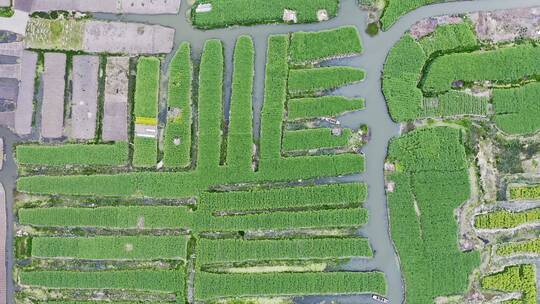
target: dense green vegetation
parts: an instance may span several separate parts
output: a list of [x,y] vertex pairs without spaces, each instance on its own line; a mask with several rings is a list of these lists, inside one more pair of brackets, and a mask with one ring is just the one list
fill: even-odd
[[109,237],[72,238],[62,237],[36,237],[32,239],[32,257],[48,257],[69,258],[84,259],[100,259],[104,260],[125,259],[186,259],[187,238],[183,236],[111,236]]
[[347,146],[352,135],[352,131],[349,129],[344,129],[340,135],[332,135],[332,129],[326,128],[317,128],[315,129],[305,129],[293,131],[285,131],[283,138],[283,149],[286,151],[290,151],[307,150],[321,148],[334,148],[345,147]]
[[224,296],[232,297],[232,296],[281,295],[338,294],[355,294],[359,291],[370,292],[381,294],[386,294],[386,286],[384,275],[378,272],[340,272],[318,273],[276,273],[254,274],[247,275],[243,274],[216,274],[201,272],[195,281],[196,298],[201,300]]
[[353,206],[359,206],[367,198],[367,188],[365,184],[357,183],[346,183],[342,184],[335,184],[311,186],[283,187],[275,187],[271,189],[244,191],[218,192],[206,192],[201,195],[200,209],[204,210],[215,211],[236,210],[263,210],[308,207],[313,207],[332,206],[336,207]]
[[506,133],[517,134],[527,134],[534,133],[540,129],[540,104],[538,101],[540,97],[540,83],[531,83],[518,88],[506,89],[495,89],[493,92],[493,102],[495,113],[495,121],[498,127]]
[[288,101],[287,119],[292,120],[307,119],[332,116],[333,117],[337,116],[346,112],[360,110],[364,108],[366,102],[361,98],[350,99],[342,96],[324,96],[322,97],[311,97],[292,99]]
[[155,118],[157,115],[157,103],[159,95],[160,69],[160,60],[155,57],[142,57],[138,60],[137,69],[137,77],[135,93],[135,100],[134,113],[136,117],[147,118]]
[[540,254],[540,238],[536,238],[531,240],[519,242],[504,244],[498,247],[496,252],[500,255],[509,255],[521,253],[526,254]]
[[537,75],[540,74],[540,67],[530,63],[535,61],[540,55],[540,48],[530,44],[524,44],[511,47],[504,47],[493,50],[489,50],[480,52],[448,54],[436,58],[427,69],[422,87],[423,91],[429,93],[440,93],[450,90],[454,81],[460,80],[465,82],[484,81],[494,81],[504,83],[512,83],[520,80],[527,76]]
[[322,239],[296,239],[274,240],[249,240],[235,239],[221,240],[201,239],[197,242],[198,262],[202,264],[213,263],[276,260],[325,258],[348,257],[365,257],[373,255],[371,249],[366,239],[360,238],[342,238],[340,239],[328,238]]
[[148,229],[165,228],[179,228],[188,227],[192,222],[191,212],[185,207],[161,206],[114,206],[110,207],[86,208],[51,207],[47,208],[23,208],[18,211],[18,219],[21,224],[36,226],[60,227],[64,226],[75,227],[127,228],[144,228]]
[[[150,94],[160,77],[158,59],[140,58],[135,88],[135,131],[132,160],[134,167],[156,167],[151,170],[124,168],[76,168],[63,174],[52,174],[48,171],[23,171],[17,185],[20,199],[16,204],[17,228],[25,230],[25,236],[17,237],[16,256],[30,262],[17,264],[15,271],[21,299],[36,302],[114,302],[186,302],[186,264],[195,268],[196,302],[241,296],[386,293],[385,274],[378,272],[350,272],[340,266],[352,257],[369,258],[373,255],[368,239],[360,237],[357,232],[368,221],[368,211],[361,207],[367,198],[367,186],[361,182],[325,181],[319,178],[357,174],[365,169],[362,154],[349,152],[349,139],[355,131],[345,128],[342,135],[333,136],[330,128],[320,125],[292,126],[287,121],[296,114],[297,119],[309,119],[361,109],[365,100],[336,96],[310,95],[315,90],[326,90],[323,77],[335,75],[337,80],[330,86],[339,87],[364,75],[362,71],[346,67],[320,67],[317,62],[330,57],[354,55],[362,51],[359,36],[355,28],[341,28],[320,33],[270,36],[268,43],[263,107],[260,121],[261,135],[254,134],[253,99],[255,48],[250,36],[240,36],[236,42],[232,64],[226,69],[231,72],[230,105],[226,105],[229,88],[224,88],[225,54],[221,40],[210,40],[205,43],[200,60],[192,59],[189,43],[182,43],[170,62],[168,81],[167,122],[164,129],[163,168],[159,165],[158,141],[150,135],[157,123],[157,94]],[[297,91],[294,100],[289,100],[289,73],[319,74],[307,93]],[[294,50],[288,47],[299,48],[326,43],[327,47],[312,51],[308,59],[312,64],[299,66],[292,58]],[[87,294],[101,292],[100,300],[85,301]],[[313,148],[330,148],[320,152],[296,152]],[[34,285],[45,292],[34,299]],[[297,111],[288,109],[291,104],[297,104]],[[156,67],[158,73],[149,72]]]
[[480,264],[479,254],[475,252],[464,253],[459,250],[457,235],[458,227],[453,211],[468,199],[470,191],[466,157],[460,130],[444,127],[436,127],[415,130],[393,141],[389,148],[389,161],[394,162],[399,169],[387,177],[396,184],[394,191],[388,193],[391,235],[400,258],[406,289],[406,298],[409,303],[431,303],[436,296],[460,294],[467,290],[469,274]]
[[229,121],[227,151],[227,165],[243,172],[250,172],[252,168],[253,124],[252,120],[253,114],[252,106],[253,102],[254,61],[255,53],[253,42],[250,36],[242,36],[238,38],[234,55],[233,80],[232,79],[230,114]]
[[365,74],[363,70],[351,67],[320,67],[322,68],[302,69],[294,69],[289,72],[288,86],[289,92],[297,94],[302,93],[321,91],[332,89],[364,80]]
[[[387,101],[392,118],[396,121],[401,122],[430,117],[436,118],[443,117],[473,116],[486,117],[493,114],[493,120],[502,131],[513,134],[530,134],[540,130],[540,108],[535,101],[540,94],[540,86],[535,83],[525,84],[535,79],[540,72],[537,65],[531,64],[539,55],[540,49],[534,44],[527,42],[495,45],[480,43],[468,19],[460,23],[437,26],[433,32],[417,40],[410,34],[406,34],[391,50],[386,61],[383,78],[383,91]],[[489,113],[490,103],[493,104],[494,113]],[[487,89],[495,88],[491,94]]]
[[119,289],[155,291],[182,293],[184,284],[184,270],[174,270],[164,271],[156,270],[152,271],[148,270],[133,270],[131,271],[93,271],[89,272],[71,271],[37,271],[21,272],[19,276],[20,283],[24,285],[39,286],[55,288],[66,288],[111,289]]
[[[334,17],[337,13],[339,4],[339,0],[275,0],[271,1],[261,0],[197,0],[192,8],[191,17],[194,26],[205,29],[213,28],[226,27],[236,25],[248,25],[266,23],[283,23],[284,9],[296,11],[298,23],[303,23],[314,22],[318,21],[317,12],[322,9],[326,10],[329,17]],[[196,13],[197,5],[210,3],[212,6],[211,12],[204,12]]]
[[488,213],[478,215],[475,219],[475,227],[482,229],[494,229],[498,228],[503,229],[513,228],[524,224],[537,222],[540,221],[540,208],[535,208],[537,209],[532,209],[521,212],[512,212],[504,210],[499,210]]
[[[160,60],[155,57],[143,57],[139,59],[137,66],[137,78],[135,91],[134,112],[136,119],[136,123],[144,125],[156,125],[159,95],[160,79]],[[134,140],[133,165],[137,167],[151,167],[156,165],[157,161],[157,139],[154,137],[143,137],[136,134]]]
[[165,131],[164,139],[163,158],[164,166],[170,168],[186,167],[190,162],[191,140],[191,129],[192,115],[191,111],[192,101],[192,91],[193,65],[190,57],[191,53],[190,43],[185,42],[180,45],[169,66],[168,99],[168,107],[169,111]]
[[418,42],[411,35],[404,35],[394,46],[389,53],[384,67],[383,82],[383,90],[392,118],[396,121],[404,121],[416,119],[422,111],[421,106],[423,98],[423,92],[416,86],[420,80],[423,67],[427,59],[427,56]]
[[152,167],[156,165],[157,161],[157,141],[155,138],[135,137],[134,142],[133,165],[137,167]]
[[17,145],[15,158],[20,165],[45,165],[52,166],[75,165],[91,165],[118,166],[127,165],[128,161],[128,142],[117,142],[113,144],[95,144],[91,145],[83,144],[47,145],[30,144],[32,145]]
[[198,146],[199,151],[197,161],[197,166],[199,170],[205,170],[214,169],[220,164],[220,146],[222,141],[221,130],[223,115],[223,83],[224,67],[223,46],[220,40],[208,40],[205,44],[203,53],[201,59],[199,74],[198,109],[199,109],[198,128],[199,141]]
[[528,200],[528,199],[532,200],[540,198],[540,185],[530,185],[528,186],[527,186],[510,187],[509,191],[510,195],[510,199],[515,200]]
[[353,26],[345,26],[336,29],[314,32],[296,32],[291,34],[290,54],[292,63],[305,64],[303,63],[319,62],[328,59],[354,55],[362,52],[362,47],[358,30]]
[[489,275],[483,278],[481,284],[483,289],[507,292],[521,292],[522,294],[520,300],[513,300],[503,302],[505,303],[512,303],[533,304],[537,303],[536,276],[535,265],[515,265],[513,266],[508,266],[501,272]]

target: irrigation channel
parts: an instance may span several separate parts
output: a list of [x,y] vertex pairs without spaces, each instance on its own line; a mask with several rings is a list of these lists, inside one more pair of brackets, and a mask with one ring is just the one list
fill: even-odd
[[[337,17],[328,21],[314,24],[246,26],[203,31],[193,28],[188,19],[191,0],[184,0],[181,6],[180,13],[176,15],[129,15],[93,14],[98,19],[139,22],[164,25],[176,29],[175,48],[183,41],[191,42],[194,58],[199,58],[205,41],[214,38],[222,40],[225,47],[225,60],[226,64],[225,87],[230,89],[232,74],[232,61],[234,45],[238,36],[249,35],[253,37],[256,51],[254,101],[254,128],[256,137],[259,131],[260,112],[263,100],[267,39],[269,35],[299,31],[312,31],[329,29],[345,25],[355,25],[361,33],[364,50],[361,56],[334,62],[359,67],[366,71],[366,78],[363,82],[340,89],[337,93],[349,96],[358,96],[366,99],[366,108],[362,111],[350,113],[339,117],[342,126],[354,128],[366,123],[371,129],[371,141],[363,148],[366,158],[366,170],[363,174],[339,178],[339,180],[360,180],[368,184],[369,190],[368,200],[365,206],[369,211],[369,223],[359,231],[364,236],[368,237],[374,252],[374,259],[356,259],[351,261],[343,268],[357,271],[378,270],[385,272],[388,283],[388,297],[391,303],[404,303],[404,289],[397,257],[389,234],[388,215],[384,185],[383,167],[388,144],[391,138],[399,135],[400,126],[392,121],[388,113],[384,97],[381,90],[381,78],[384,62],[390,49],[413,24],[425,18],[433,16],[478,11],[529,7],[540,5],[540,0],[478,0],[446,3],[427,6],[418,9],[401,18],[390,30],[373,37],[368,36],[365,32],[367,13],[359,8],[356,0],[342,0],[340,10]],[[8,223],[8,232],[7,248],[12,248],[13,238],[13,217],[12,213],[13,195],[17,170],[12,155],[12,145],[21,140],[4,128],[0,128],[0,136],[4,138],[7,160],[1,173],[0,180],[6,187]],[[356,296],[330,297],[303,297],[295,299],[297,303],[316,303],[326,300],[337,300],[341,303],[375,303],[369,295]],[[11,272],[8,270],[8,303],[13,303],[14,286]],[[13,250],[7,249],[8,269],[13,268]],[[227,113],[230,99],[230,90],[226,89],[225,98],[225,113]],[[166,110],[162,99],[160,119],[164,119]],[[167,56],[167,63],[173,55]]]

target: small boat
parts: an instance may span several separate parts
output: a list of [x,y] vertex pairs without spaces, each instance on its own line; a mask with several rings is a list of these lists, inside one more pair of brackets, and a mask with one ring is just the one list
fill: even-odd
[[389,303],[389,300],[387,298],[377,295],[373,294],[372,296],[372,300],[373,299],[379,302],[384,303]]

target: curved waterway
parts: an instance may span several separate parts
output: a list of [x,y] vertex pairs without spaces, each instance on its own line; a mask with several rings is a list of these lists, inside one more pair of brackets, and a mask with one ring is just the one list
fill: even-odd
[[[350,271],[380,270],[385,273],[388,283],[388,297],[391,303],[404,303],[404,289],[397,256],[390,237],[384,185],[383,166],[389,141],[399,134],[399,125],[394,123],[389,116],[384,97],[381,90],[381,78],[384,62],[390,49],[413,24],[425,18],[439,15],[463,13],[482,10],[492,10],[527,7],[540,5],[540,0],[479,0],[438,4],[420,8],[404,16],[387,32],[371,37],[364,33],[368,13],[360,10],[355,0],[341,0],[341,7],[337,17],[326,22],[314,24],[284,25],[263,25],[203,31],[194,29],[187,19],[190,3],[184,0],[179,15],[124,15],[94,14],[96,18],[101,19],[153,23],[176,28],[175,48],[183,41],[190,41],[195,58],[199,58],[205,41],[214,38],[222,40],[225,47],[226,73],[225,86],[230,89],[232,74],[232,60],[235,41],[239,35],[249,35],[253,37],[256,50],[254,100],[254,120],[256,137],[259,131],[260,110],[263,102],[267,39],[270,34],[288,33],[292,31],[312,31],[328,29],[346,25],[355,25],[361,33],[364,49],[362,56],[338,61],[339,64],[346,64],[362,68],[367,72],[366,81],[340,89],[337,93],[350,96],[360,96],[366,99],[366,110],[347,114],[339,118],[343,126],[355,128],[366,123],[371,129],[371,141],[363,148],[366,158],[366,169],[364,173],[345,178],[364,181],[369,186],[369,196],[365,206],[369,211],[370,220],[359,233],[369,238],[374,254],[374,259],[356,259],[343,266]],[[12,248],[13,226],[12,204],[16,175],[16,167],[12,158],[12,144],[19,140],[10,131],[0,128],[0,136],[4,137],[7,160],[0,176],[0,181],[6,187],[8,220],[8,236],[7,248]],[[303,297],[295,300],[299,303],[314,303],[326,300],[337,300],[342,303],[375,303],[368,294],[363,296],[325,297]],[[12,275],[8,270],[8,287],[9,303],[13,303],[13,292]],[[12,250],[7,249],[8,269],[13,269]],[[226,90],[226,111],[230,98],[230,90]]]

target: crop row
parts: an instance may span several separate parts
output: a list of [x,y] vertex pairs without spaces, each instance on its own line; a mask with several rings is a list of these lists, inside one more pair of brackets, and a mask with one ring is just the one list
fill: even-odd
[[510,190],[510,199],[515,200],[520,200],[525,199],[523,200],[532,199],[536,199],[540,198],[540,185],[529,185],[531,186],[510,187],[509,192]]
[[22,271],[19,275],[19,282],[23,285],[48,287],[53,288],[82,289],[122,289],[133,290],[158,291],[181,294],[184,289],[184,269],[178,270],[144,270],[122,271],[86,271],[82,272],[78,271]]
[[511,300],[504,303],[512,303],[537,304],[536,276],[535,265],[514,265],[506,267],[503,271],[483,277],[481,283],[483,289],[500,291],[505,292],[521,292],[521,296],[519,301],[515,301]]
[[454,24],[439,25],[431,34],[420,39],[419,42],[425,52],[429,57],[433,57],[437,55],[452,52],[473,50],[480,46],[473,26],[468,20],[460,23]]
[[324,238],[322,239],[294,239],[272,240],[259,240],[225,239],[220,240],[210,239],[201,239],[197,241],[197,262],[201,264],[213,263],[236,262],[268,260],[314,259],[315,258],[320,259],[344,257],[368,257],[373,255],[369,244],[367,240],[362,238]]
[[208,40],[205,44],[200,64],[198,100],[199,117],[198,122],[198,137],[199,139],[198,148],[197,169],[205,171],[210,169],[214,169],[220,164],[220,149],[222,141],[221,128],[223,121],[223,85],[224,67],[223,46],[220,40]]
[[301,64],[318,62],[332,58],[356,55],[362,53],[362,46],[357,28],[353,26],[345,26],[334,29],[315,32],[295,32],[291,34],[290,57],[293,64]]
[[334,117],[347,112],[360,110],[364,108],[366,102],[361,98],[357,98],[351,99],[340,96],[324,96],[322,97],[310,97],[294,99],[290,99],[288,102],[288,107],[287,116],[288,120],[313,119],[311,118],[326,117],[330,116]]
[[285,132],[283,138],[283,149],[286,151],[298,151],[322,148],[335,148],[346,147],[349,143],[352,133],[351,129],[344,129],[340,135],[332,135],[332,129],[328,128],[316,128],[314,129],[305,129]]
[[515,242],[501,245],[497,249],[497,254],[502,255],[510,255],[518,253],[529,254],[540,254],[540,237],[535,239],[519,242]]
[[407,13],[416,9],[422,6],[430,4],[437,2],[437,0],[386,0],[384,10],[380,19],[382,26],[383,30],[388,30],[399,18]]
[[471,94],[457,91],[450,91],[441,95],[434,101],[435,105],[432,105],[430,99],[425,98],[423,108],[424,110],[423,117],[442,117],[449,116],[472,115],[477,115],[486,116],[487,114],[489,99],[488,97],[478,97]]
[[157,102],[159,93],[160,71],[160,60],[155,57],[142,57],[138,60],[137,69],[137,78],[135,92],[135,104],[134,113],[136,117],[147,118],[155,118],[157,115]]
[[288,87],[288,91],[294,94],[309,93],[333,89],[349,84],[352,84],[364,80],[365,76],[365,72],[361,69],[350,67],[333,66],[331,67],[324,67],[304,69],[293,69],[289,71]]
[[524,224],[529,224],[537,223],[540,219],[540,208],[532,209],[520,212],[514,212],[503,210],[494,211],[489,213],[481,214],[475,217],[475,227],[481,229],[503,229],[514,228]]
[[219,297],[258,296],[291,295],[325,295],[371,293],[386,294],[386,282],[383,274],[379,272],[338,272],[316,273],[285,273],[245,274],[217,274],[201,272],[196,275],[195,284],[195,297],[200,300],[207,300]]
[[84,259],[107,260],[128,259],[132,260],[147,259],[185,259],[187,254],[187,237],[183,236],[104,236],[87,238],[77,237],[34,237],[32,240],[32,256],[44,258],[67,258]]
[[66,227],[92,227],[115,228],[145,228],[149,229],[158,228],[188,228],[192,223],[192,217],[189,210],[186,207],[158,206],[117,206],[113,207],[85,208],[71,208],[61,207],[39,208],[20,209],[18,213],[18,219],[21,224],[36,226]]
[[[337,13],[339,4],[339,0],[275,0],[271,1],[261,0],[197,0],[192,8],[191,17],[194,26],[205,29],[212,28],[226,27],[236,25],[248,25],[266,23],[283,23],[284,10],[288,9],[296,12],[297,22],[303,23],[314,22],[318,21],[317,12],[322,9],[326,10],[329,17],[334,17]],[[207,12],[197,12],[197,7],[202,4],[211,4],[211,10]]]
[[19,145],[16,149],[16,158],[19,165],[47,165],[51,166],[72,165],[93,165],[116,166],[128,165],[128,142],[117,142],[113,144],[97,144],[93,145],[81,144],[51,145],[39,145],[35,144],[27,145]]
[[233,77],[231,87],[231,99],[229,121],[227,149],[227,157],[226,162],[228,166],[243,172],[250,172],[252,168],[253,125],[252,121],[253,111],[253,98],[254,64],[255,51],[252,39],[248,36],[240,36],[237,41],[234,55],[233,70]]
[[307,207],[336,206],[346,206],[350,205],[357,206],[366,200],[367,192],[366,184],[354,183],[347,183],[345,184],[337,184],[310,186],[274,188],[265,190],[235,191],[227,192],[206,192],[202,193],[199,205],[200,210],[218,211],[231,210],[237,211],[244,210],[261,210],[291,208]]
[[191,132],[192,112],[191,108],[192,100],[193,65],[191,59],[191,48],[189,43],[185,42],[180,45],[169,66],[168,95],[168,118],[164,133],[163,163],[165,167],[172,168],[186,167],[190,162],[191,140]]
[[[139,59],[137,66],[137,77],[135,93],[134,110],[136,119],[140,120],[157,119],[157,111],[159,94],[160,80],[160,59],[153,57],[143,57]],[[143,137],[136,135],[134,139],[133,165],[137,167],[151,167],[156,165],[157,161],[157,152],[158,146],[156,138],[157,134],[150,134],[151,137]]]
[[177,207],[163,206],[159,207],[149,206],[134,206],[130,207],[69,208],[61,207],[19,209],[19,223],[27,225],[37,226],[70,227],[90,227],[142,229],[177,228],[189,228],[199,231],[230,231],[299,228],[336,227],[359,227],[367,222],[367,210],[358,208],[312,211],[284,212],[270,212],[231,216],[215,216],[206,212],[193,213],[184,207]]
[[261,160],[270,159],[279,159],[281,156],[281,140],[282,136],[281,132],[285,110],[285,105],[287,97],[287,82],[289,65],[287,61],[289,50],[289,40],[287,35],[276,35],[270,37],[268,43],[265,83],[264,101],[261,116],[261,125],[260,154]]
[[463,293],[468,288],[468,278],[473,269],[479,265],[480,260],[478,252],[463,253],[459,249],[457,235],[458,228],[454,214],[455,209],[468,199],[470,191],[465,151],[461,141],[461,131],[445,127],[436,127],[415,130],[392,141],[389,150],[389,161],[395,163],[400,170],[389,175],[388,179],[394,183],[394,190],[388,194],[391,235],[400,259],[406,288],[406,297],[410,303],[432,303],[437,296]]

